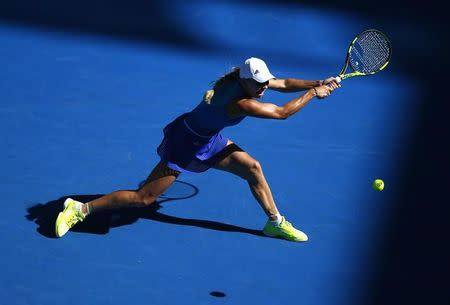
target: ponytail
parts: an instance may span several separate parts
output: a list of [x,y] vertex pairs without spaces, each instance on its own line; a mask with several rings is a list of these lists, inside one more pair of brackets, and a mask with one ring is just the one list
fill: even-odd
[[218,79],[216,81],[212,82],[213,86],[213,89],[208,90],[204,93],[203,100],[206,104],[211,104],[215,91],[225,83],[229,81],[235,80],[239,79],[239,74],[240,68],[238,67],[234,67],[229,73],[225,74]]
[[222,76],[217,80],[213,82],[214,88],[213,86],[213,90],[215,90],[221,86],[226,82],[230,81],[231,80],[235,80],[239,79],[239,74],[240,68],[238,67],[234,67],[231,72],[228,73]]

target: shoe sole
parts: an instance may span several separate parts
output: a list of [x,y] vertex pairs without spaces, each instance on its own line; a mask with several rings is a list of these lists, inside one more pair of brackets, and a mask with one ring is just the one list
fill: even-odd
[[61,212],[59,212],[55,225],[55,233],[57,237],[61,237],[67,233],[67,231],[62,234],[59,234],[58,232],[58,228],[61,222],[62,217],[61,217],[63,213]]
[[285,236],[277,235],[273,235],[269,233],[267,233],[263,231],[263,234],[269,237],[276,238],[285,239],[283,240],[298,242],[304,242],[308,240],[308,238],[304,239],[306,240],[296,239],[290,239],[283,237]]
[[58,234],[58,229],[59,225],[61,222],[62,217],[61,217],[64,212],[65,212],[67,208],[70,203],[71,202],[68,202],[73,200],[71,198],[67,198],[64,202],[64,208],[62,212],[59,212],[57,219],[55,223],[55,233],[57,237],[61,237],[65,235],[68,231],[68,230],[61,234]]

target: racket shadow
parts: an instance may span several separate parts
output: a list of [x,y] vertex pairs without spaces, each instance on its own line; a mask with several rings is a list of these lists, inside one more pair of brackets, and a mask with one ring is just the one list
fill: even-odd
[[[140,219],[152,220],[176,225],[191,226],[198,227],[211,230],[242,233],[265,237],[261,230],[256,230],[214,221],[183,218],[168,215],[160,212],[164,203],[191,198],[197,194],[198,190],[195,186],[191,185],[195,191],[193,194],[179,198],[173,197],[161,197],[150,206],[143,208],[124,208],[101,212],[89,216],[83,222],[76,225],[71,231],[84,233],[97,234],[106,234],[113,228],[132,224],[136,222]],[[33,221],[37,226],[36,231],[47,238],[56,238],[54,226],[58,213],[63,210],[64,201],[69,197],[82,202],[87,202],[103,196],[103,194],[94,194],[90,195],[69,195],[44,203],[38,203],[27,208],[27,215],[25,216],[29,221]],[[181,181],[185,186],[190,184]]]

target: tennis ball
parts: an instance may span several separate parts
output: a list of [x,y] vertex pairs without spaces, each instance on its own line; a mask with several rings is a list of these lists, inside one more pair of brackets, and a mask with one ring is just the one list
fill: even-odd
[[372,185],[373,188],[378,191],[382,191],[384,188],[384,181],[380,179],[376,179],[376,181],[375,179]]

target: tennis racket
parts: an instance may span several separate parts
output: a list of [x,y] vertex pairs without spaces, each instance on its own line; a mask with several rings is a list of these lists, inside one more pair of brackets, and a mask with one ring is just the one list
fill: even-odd
[[[345,62],[341,70],[337,76],[342,80],[357,76],[365,76],[374,74],[386,68],[390,60],[392,52],[391,44],[387,36],[380,31],[375,29],[369,29],[364,31],[355,37],[350,44],[347,52]],[[353,71],[346,72],[350,67]]]

